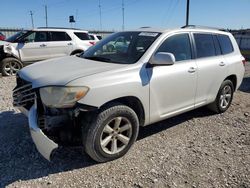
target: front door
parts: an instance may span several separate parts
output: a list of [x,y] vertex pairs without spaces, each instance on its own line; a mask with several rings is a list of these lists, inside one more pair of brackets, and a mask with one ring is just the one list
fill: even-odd
[[18,43],[17,48],[17,49],[19,52],[20,57],[23,62],[30,62],[42,60],[50,58],[50,51],[48,48],[48,32],[44,31],[35,31],[26,36],[21,40],[26,42]]
[[151,123],[158,121],[160,119],[165,119],[183,112],[194,108],[194,104],[196,91],[197,77],[197,68],[195,60],[192,59],[192,53],[189,33],[182,33],[180,34],[176,34],[169,37],[164,41],[155,53],[160,52],[165,52],[172,53],[175,57],[176,61],[174,65],[166,66],[155,66],[149,69],[148,68],[148,73],[151,78],[150,85],[150,109]]

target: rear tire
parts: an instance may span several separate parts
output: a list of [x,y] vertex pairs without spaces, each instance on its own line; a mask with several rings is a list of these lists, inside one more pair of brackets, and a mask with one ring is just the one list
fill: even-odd
[[12,57],[8,57],[8,58],[3,59],[1,63],[1,67],[0,68],[3,76],[12,76],[16,75],[19,70],[23,67],[23,64],[17,59]]
[[79,56],[85,51],[74,51],[76,52],[72,52],[71,55],[72,56]]
[[83,140],[86,153],[94,160],[98,162],[105,162],[109,161],[114,160],[121,157],[126,154],[136,140],[138,135],[139,127],[139,121],[137,116],[135,112],[130,108],[121,104],[116,104],[118,105],[113,105],[101,110],[93,120],[93,121],[83,128]]
[[233,97],[234,92],[234,88],[233,83],[229,80],[224,80],[220,88],[215,101],[209,105],[208,104],[208,108],[214,112],[219,114],[224,112],[230,107]]

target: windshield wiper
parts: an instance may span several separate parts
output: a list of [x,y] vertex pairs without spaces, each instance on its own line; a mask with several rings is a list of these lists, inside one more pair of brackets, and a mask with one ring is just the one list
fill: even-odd
[[97,56],[92,56],[90,57],[83,57],[86,59],[94,60],[99,61],[110,62],[111,60],[111,59]]

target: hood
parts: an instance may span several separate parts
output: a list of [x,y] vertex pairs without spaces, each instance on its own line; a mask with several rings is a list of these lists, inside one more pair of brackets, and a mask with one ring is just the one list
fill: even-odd
[[35,63],[26,67],[22,69],[18,73],[19,77],[27,81],[32,83],[33,88],[35,88],[52,85],[61,85],[59,86],[65,85],[70,82],[78,78],[89,76],[95,74],[120,68],[126,66],[120,64],[108,63],[90,60],[73,56],[66,57],[53,59],[52,59]]

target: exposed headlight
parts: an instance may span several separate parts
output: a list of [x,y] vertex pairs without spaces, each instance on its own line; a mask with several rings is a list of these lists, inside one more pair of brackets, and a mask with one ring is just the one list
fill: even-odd
[[45,88],[40,88],[40,93],[41,99],[44,104],[49,107],[58,108],[62,108],[73,107],[76,103],[79,100],[84,97],[87,93],[89,89],[88,87],[43,87]]

